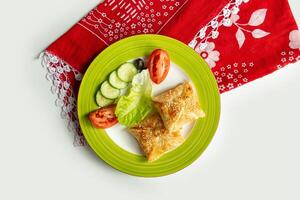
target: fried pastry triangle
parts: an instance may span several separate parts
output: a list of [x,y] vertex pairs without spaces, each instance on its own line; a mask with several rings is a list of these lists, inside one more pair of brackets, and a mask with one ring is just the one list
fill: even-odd
[[180,130],[184,124],[192,122],[197,119],[206,116],[200,105],[197,99],[197,97],[191,83],[185,82],[153,98],[154,104],[160,115],[163,121],[166,128],[171,132]]
[[181,136],[179,131],[169,132],[164,126],[162,119],[158,113],[154,113],[148,117],[138,124],[130,128],[129,127],[129,132],[136,138],[139,143],[141,148],[147,157],[148,161],[152,161],[156,160],[160,157],[165,153],[177,147],[184,142],[184,138]]

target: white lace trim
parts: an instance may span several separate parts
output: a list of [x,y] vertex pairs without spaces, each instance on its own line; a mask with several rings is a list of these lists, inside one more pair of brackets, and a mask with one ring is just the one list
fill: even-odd
[[247,3],[251,0],[230,0],[228,4],[218,13],[218,15],[213,18],[209,23],[199,30],[197,34],[195,35],[193,39],[188,45],[194,49],[198,48],[201,50],[205,50],[206,46],[207,48],[207,43],[209,39],[214,39],[218,38],[219,34],[219,33],[218,29],[222,26],[224,25],[225,26],[229,23],[231,23],[230,17],[234,14],[234,15],[238,14],[240,10],[239,7],[242,3]]
[[41,55],[42,66],[46,68],[47,70],[46,78],[52,83],[51,90],[52,93],[57,95],[57,98],[55,102],[56,106],[61,107],[61,116],[63,119],[67,119],[68,123],[68,129],[74,133],[74,146],[81,146],[86,145],[86,142],[79,125],[77,111],[76,98],[71,84],[70,77],[73,77],[76,81],[80,81],[82,78],[82,74],[63,61],[63,60],[52,54],[48,52],[43,52]]

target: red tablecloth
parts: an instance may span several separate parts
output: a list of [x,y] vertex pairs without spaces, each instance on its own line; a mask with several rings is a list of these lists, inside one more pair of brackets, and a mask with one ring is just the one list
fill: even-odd
[[221,0],[217,1],[199,0],[106,0],[91,11],[68,31],[48,47],[43,54],[43,63],[48,69],[47,78],[53,82],[52,91],[58,95],[56,104],[62,107],[61,116],[69,120],[69,128],[75,132],[75,145],[82,145],[85,141],[80,131],[76,111],[76,102],[77,90],[82,76],[91,62],[101,51],[114,42],[132,35],[149,33],[166,35],[177,39],[187,44],[202,56],[212,69],[218,83],[220,93],[228,91],[268,74],[289,64],[297,61],[300,57],[300,34],[291,11],[287,0]]

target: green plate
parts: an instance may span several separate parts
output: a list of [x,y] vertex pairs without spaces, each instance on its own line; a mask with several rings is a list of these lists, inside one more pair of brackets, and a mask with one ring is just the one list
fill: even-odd
[[[155,177],[167,175],[178,171],[189,165],[198,158],[208,145],[213,137],[218,125],[220,113],[220,97],[215,79],[210,69],[200,56],[192,49],[181,42],[171,38],[159,35],[139,35],[124,39],[111,45],[99,54],[89,67],[85,74],[80,87],[78,98],[78,115],[81,128],[88,143],[98,156],[114,168],[131,175],[146,177]],[[174,150],[166,154],[156,161],[151,163],[147,162],[144,156],[131,153],[123,149],[119,146],[106,134],[105,130],[97,129],[93,128],[87,117],[88,113],[98,108],[94,100],[95,93],[98,89],[101,82],[106,79],[107,75],[121,64],[134,58],[148,56],[153,50],[158,48],[162,48],[168,51],[172,61],[181,68],[194,84],[200,101],[203,108],[207,116],[203,119],[197,120],[185,142],[180,146]]]

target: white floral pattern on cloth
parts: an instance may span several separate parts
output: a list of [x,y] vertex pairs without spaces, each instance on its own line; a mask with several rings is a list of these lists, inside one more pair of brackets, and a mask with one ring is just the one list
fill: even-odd
[[216,78],[219,88],[220,93],[222,93],[226,91],[231,90],[237,87],[241,86],[249,81],[247,77],[247,75],[251,70],[254,66],[254,65],[253,61],[248,63],[245,62],[241,63],[237,63],[229,64],[226,66],[220,67],[218,70],[214,70],[213,72]]
[[287,65],[287,64],[295,62],[300,60],[300,56],[296,53],[295,49],[291,48],[291,50],[283,50],[280,54],[280,60],[279,64],[275,67],[278,69],[280,69]]
[[259,9],[255,11],[254,11],[251,16],[248,23],[245,24],[236,22],[240,19],[239,15],[235,14],[231,15],[229,23],[223,26],[227,26],[230,27],[231,25],[235,25],[238,29],[236,33],[236,39],[240,48],[242,47],[244,43],[246,38],[245,33],[249,33],[253,36],[252,37],[257,39],[259,38],[262,38],[270,34],[270,33],[263,30],[257,28],[252,30],[245,28],[246,26],[250,26],[255,27],[261,25],[264,21],[266,16],[267,10],[268,9]]
[[300,31],[298,30],[294,30],[290,32],[289,37],[289,47],[292,49],[300,49]]
[[200,55],[207,63],[211,68],[216,66],[216,62],[219,61],[219,57],[220,55],[219,51],[216,51],[215,48],[215,44],[212,42],[207,42],[205,48],[197,48],[195,49]]
[[[254,61],[252,62],[246,62],[229,64],[225,66],[220,67],[219,69],[215,68],[213,69],[213,73],[217,81],[219,88],[220,93],[224,93],[225,92],[241,86],[248,82],[252,81],[247,78],[252,69],[256,67]],[[292,49],[288,50],[283,50],[280,54],[280,56],[278,60],[278,64],[276,65],[274,70],[278,70],[290,63],[296,62],[300,60],[300,56],[297,50]]]
[[86,145],[86,141],[82,133],[78,122],[76,98],[74,95],[74,93],[69,77],[73,77],[77,81],[81,81],[82,77],[82,74],[76,70],[59,58],[55,56],[48,52],[41,53],[42,66],[46,68],[47,70],[46,78],[52,83],[51,92],[57,96],[56,103],[55,101],[56,106],[61,107],[61,116],[63,119],[67,119],[68,125],[68,129],[74,133],[74,146],[81,146]]
[[[102,13],[97,7],[87,14],[78,24],[80,25],[97,37],[107,45],[108,45],[118,40],[131,35],[153,33],[158,33],[164,26],[185,4],[189,0],[118,0],[106,0],[99,6],[103,6]],[[109,17],[113,13],[114,18]]]
[[[239,7],[242,3],[248,3],[250,0],[232,0],[227,4],[219,14],[210,21],[207,25],[200,29],[200,30],[189,44],[189,46],[196,50],[198,53],[204,51],[208,44],[210,40],[217,39],[219,36],[219,29],[221,26],[228,27],[235,26],[237,27],[237,31],[235,35],[237,41],[240,49],[242,47],[246,39],[245,32],[251,34],[254,39],[262,38],[270,34],[270,33],[260,29],[256,28],[251,30],[246,28],[248,26],[255,27],[261,25],[265,20],[267,9],[259,9],[253,12],[248,22],[249,23],[237,23],[240,18],[238,14],[240,10]],[[211,68],[215,66],[215,62],[209,64]]]
[[250,1],[248,0],[230,0],[228,4],[218,13],[218,15],[213,18],[209,23],[199,30],[199,31],[190,42],[189,46],[194,49],[198,52],[205,49],[209,40],[213,40],[218,38],[219,34],[219,28],[223,26],[224,25],[229,25],[231,21],[230,19],[231,15],[236,15],[238,14],[240,10],[239,8],[242,3],[247,3]]

